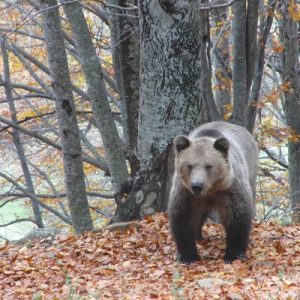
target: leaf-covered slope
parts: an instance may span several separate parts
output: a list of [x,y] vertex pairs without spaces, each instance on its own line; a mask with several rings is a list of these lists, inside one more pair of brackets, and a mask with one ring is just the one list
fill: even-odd
[[300,299],[300,226],[282,227],[274,224],[262,225],[254,225],[249,252],[249,260],[245,262],[235,261],[232,265],[224,264],[223,259],[225,245],[223,228],[219,225],[209,224],[204,227],[204,240],[197,245],[202,260],[188,266],[175,263],[175,246],[169,234],[167,219],[164,214],[158,214],[144,220],[127,231],[105,231],[101,233],[78,236],[61,237],[53,241],[43,240],[28,247],[12,245],[4,245],[0,250],[0,299],[193,299]]

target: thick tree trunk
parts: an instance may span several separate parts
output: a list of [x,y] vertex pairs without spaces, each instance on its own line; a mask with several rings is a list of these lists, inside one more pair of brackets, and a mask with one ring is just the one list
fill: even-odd
[[65,176],[65,181],[71,215],[74,227],[76,233],[80,233],[88,230],[92,230],[93,226],[88,204],[85,187],[81,148],[79,132],[74,102],[73,98],[69,71],[63,36],[57,2],[56,0],[41,0],[41,10],[44,33],[47,48],[49,65],[51,76],[53,81],[52,86],[55,97],[57,114],[59,125],[63,157]]
[[141,171],[134,177],[122,185],[120,192],[116,196],[117,209],[114,216],[110,222],[113,223],[128,221],[141,218],[159,211],[164,211],[167,209],[167,205],[172,179],[174,168],[174,161],[173,148],[169,145],[166,150],[156,159],[154,164],[151,169]]
[[116,125],[112,116],[103,79],[102,69],[93,44],[86,21],[83,14],[81,4],[78,2],[71,2],[68,0],[60,0],[64,4],[63,8],[72,29],[80,62],[84,73],[93,108],[94,115],[97,126],[101,135],[102,141],[106,151],[107,160],[112,178],[112,182],[116,191],[120,188],[122,183],[126,181],[128,177],[128,173],[125,158]]
[[199,123],[199,113],[203,104],[201,86],[201,55],[202,38],[200,32],[201,24],[197,1],[186,2],[182,0],[177,2],[169,1],[148,1],[140,1],[140,34],[141,38],[140,67],[140,104],[138,150],[141,166],[144,170],[150,167],[158,156],[164,151],[175,135],[183,132],[187,133]]
[[109,10],[110,29],[111,35],[111,41],[115,75],[117,81],[122,110],[122,119],[124,136],[126,141],[128,158],[130,165],[131,174],[134,174],[138,171],[139,165],[135,152],[137,146],[138,130],[139,93],[139,63],[140,59],[139,50],[139,43],[138,28],[139,24],[138,17],[138,9],[136,0],[109,0],[108,3],[112,6]]
[[195,0],[189,2],[182,0],[175,2],[171,1],[143,0],[140,4],[140,88],[138,150],[141,168],[136,178],[124,186],[117,198],[118,208],[112,221],[124,221],[140,217],[158,210],[165,210],[167,205],[170,182],[173,166],[173,151],[170,145],[173,139],[177,134],[188,133],[201,122],[200,113],[205,104],[202,90],[201,63],[203,36],[203,20],[198,9],[199,2]]
[[[5,91],[11,115],[12,121],[17,125],[17,114],[16,109],[14,103],[11,85],[10,79],[10,75],[9,62],[5,44],[6,42],[3,38],[1,41],[1,47],[3,59],[4,77],[4,81]],[[12,135],[14,144],[20,161],[24,176],[28,192],[34,195],[35,193],[33,184],[31,176],[28,165],[26,159],[24,149],[20,139],[20,135],[19,130],[13,129]],[[44,228],[41,210],[38,204],[32,201],[31,202],[35,221],[39,228]]]
[[[300,136],[300,95],[299,68],[298,70],[299,62],[299,52],[297,24],[292,18],[289,13],[288,10],[289,1],[283,0],[281,2],[282,23],[281,34],[281,39],[285,50],[282,57],[282,80],[286,87],[284,90],[285,112],[288,125],[293,129],[295,135]],[[300,141],[299,138],[296,140],[288,142],[288,155],[289,175],[291,208],[293,212],[293,220],[296,222],[300,222]]]

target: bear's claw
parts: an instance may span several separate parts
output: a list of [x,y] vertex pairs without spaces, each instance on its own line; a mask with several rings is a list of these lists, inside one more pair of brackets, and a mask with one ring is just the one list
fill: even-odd
[[238,259],[242,261],[244,261],[248,259],[248,257],[243,253],[239,253],[241,254],[235,254],[237,255],[231,254],[226,254],[224,260],[225,263],[228,264],[232,263],[233,261]]
[[185,256],[178,254],[177,259],[180,262],[186,264],[190,264],[196,261],[199,261],[199,257],[198,254],[194,254],[190,256]]

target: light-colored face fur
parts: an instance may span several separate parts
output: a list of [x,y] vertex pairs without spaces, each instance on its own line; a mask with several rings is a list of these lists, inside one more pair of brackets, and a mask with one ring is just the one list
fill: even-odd
[[204,196],[219,191],[226,190],[228,187],[230,179],[230,168],[227,160],[228,154],[229,142],[224,138],[216,139],[208,137],[202,137],[194,140],[190,140],[184,136],[179,136],[174,139],[174,144],[176,156],[176,162],[175,166],[177,174],[185,187],[190,190],[191,193],[196,196]]

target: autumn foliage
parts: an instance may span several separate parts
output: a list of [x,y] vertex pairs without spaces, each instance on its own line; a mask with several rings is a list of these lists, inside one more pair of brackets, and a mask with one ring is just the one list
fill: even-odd
[[223,259],[225,243],[222,226],[210,223],[204,227],[204,240],[198,244],[198,250],[201,256],[201,260],[188,266],[175,262],[175,245],[169,233],[167,219],[164,214],[157,214],[144,220],[123,231],[104,231],[100,233],[90,233],[79,236],[62,236],[52,241],[47,239],[24,246],[5,244],[0,248],[0,299],[7,299],[252,299],[298,299],[300,295],[300,226],[282,227],[273,223],[267,224],[254,224],[249,251],[249,258],[246,262],[236,261],[232,264],[224,264]]

